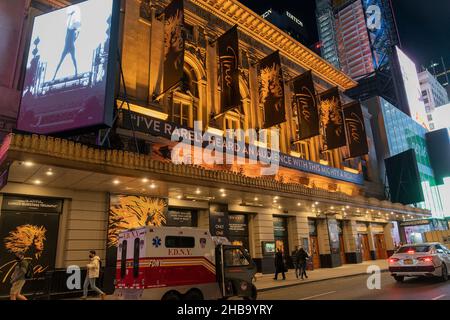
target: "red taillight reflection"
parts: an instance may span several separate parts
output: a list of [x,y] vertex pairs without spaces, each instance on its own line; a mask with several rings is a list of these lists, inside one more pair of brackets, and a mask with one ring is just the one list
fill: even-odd
[[431,257],[421,257],[417,258],[417,260],[425,262],[432,262],[433,260],[433,258]]
[[407,253],[409,254],[413,254],[416,252],[413,250],[408,250]]

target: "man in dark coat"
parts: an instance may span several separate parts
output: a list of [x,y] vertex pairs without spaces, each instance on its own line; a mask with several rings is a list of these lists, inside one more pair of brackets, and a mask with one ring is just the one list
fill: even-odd
[[282,251],[279,249],[277,249],[277,251],[275,255],[275,275],[274,280],[277,280],[279,272],[280,273],[281,273],[283,277],[283,281],[284,280],[286,279],[285,274],[285,266]]
[[301,279],[304,279],[304,277],[308,278],[308,276],[306,274],[306,266],[307,260],[309,257],[307,252],[302,248],[300,248],[297,252],[297,254],[296,259],[300,269],[300,273]]
[[299,276],[300,267],[299,263],[297,259],[299,247],[297,245],[292,253],[292,255],[291,255],[295,270],[296,278],[300,277]]

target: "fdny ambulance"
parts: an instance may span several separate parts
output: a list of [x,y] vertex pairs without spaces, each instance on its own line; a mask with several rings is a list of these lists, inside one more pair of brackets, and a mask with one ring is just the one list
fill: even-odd
[[183,300],[224,299],[235,296],[255,300],[257,294],[256,289],[252,281],[256,272],[256,266],[244,247],[226,244],[227,242],[211,236],[208,230],[195,228],[175,227],[158,227],[148,226],[143,228],[131,229],[120,233],[118,247],[114,298],[120,299]]

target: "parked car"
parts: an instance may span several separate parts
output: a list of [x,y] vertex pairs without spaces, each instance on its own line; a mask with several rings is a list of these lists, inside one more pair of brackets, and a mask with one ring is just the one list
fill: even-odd
[[450,250],[440,243],[434,242],[433,243],[429,243],[406,245],[401,246],[388,260],[389,264],[389,270],[391,274],[397,282],[402,282],[405,277],[415,277],[419,276],[432,277],[439,277],[443,281],[448,281],[448,272],[450,269]]

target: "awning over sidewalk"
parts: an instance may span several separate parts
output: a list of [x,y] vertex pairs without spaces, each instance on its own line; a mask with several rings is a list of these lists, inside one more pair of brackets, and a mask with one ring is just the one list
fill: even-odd
[[[127,177],[131,180],[144,177],[175,184],[189,185],[199,187],[225,188],[233,192],[258,193],[274,196],[279,196],[294,203],[298,201],[317,201],[329,205],[351,206],[361,211],[363,216],[363,209],[387,212],[394,214],[421,215],[430,215],[430,211],[362,196],[349,196],[342,193],[307,187],[301,184],[285,183],[266,177],[248,177],[234,172],[223,170],[209,170],[197,166],[171,163],[153,159],[149,156],[120,150],[106,150],[99,147],[92,147],[64,139],[35,135],[10,134],[5,140],[0,151],[1,166],[3,171],[15,162],[31,162],[50,166],[54,166],[74,170],[89,171],[102,175]],[[94,178],[90,181],[93,184],[102,182]],[[12,166],[12,170],[20,170],[20,167]],[[16,171],[11,174],[17,176]]]

